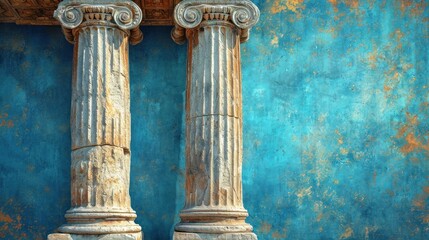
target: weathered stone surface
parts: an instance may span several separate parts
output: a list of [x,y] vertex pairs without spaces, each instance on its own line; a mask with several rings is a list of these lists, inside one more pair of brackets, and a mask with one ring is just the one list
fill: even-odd
[[72,111],[71,115],[72,149],[78,149],[87,146],[108,144],[129,149],[130,141],[130,118],[128,52],[128,39],[125,32],[115,27],[95,26],[80,28],[78,36],[79,41],[75,48],[75,57],[76,64],[72,86]]
[[241,119],[239,118],[222,115],[213,115],[192,118],[187,120],[187,145],[186,149],[188,159],[187,163],[186,182],[186,196],[185,209],[190,208],[194,210],[201,208],[202,211],[207,210],[208,205],[211,209],[215,208],[224,212],[233,211],[238,208],[240,212],[244,211],[241,196],[242,196],[241,169],[242,150],[241,141]]
[[[172,33],[173,39],[179,43],[183,42],[185,33],[188,40],[188,63],[186,101],[186,198],[184,209],[180,212],[181,222],[175,226],[176,231],[173,239],[256,239],[256,235],[252,234],[252,226],[244,222],[249,213],[243,208],[242,195],[242,98],[241,85],[240,42],[247,40],[249,28],[258,21],[259,12],[256,6],[249,1],[212,1],[208,0],[196,1],[185,0],[177,5],[174,15],[177,24]],[[221,235],[225,233],[238,233],[234,234]]]
[[253,233],[247,232],[249,233],[230,233],[214,234],[192,233],[178,232],[174,232],[173,239],[176,240],[257,240],[257,236]]
[[52,233],[54,234],[49,234],[47,239],[50,240],[73,240],[70,234],[58,233]]
[[[66,214],[67,223],[59,227],[58,232],[71,234],[72,239],[142,239],[141,227],[133,222],[137,216],[131,207],[129,191],[130,171],[130,117],[128,47],[128,43],[134,39],[135,43],[141,40],[141,33],[138,26],[142,18],[142,13],[136,4],[130,1],[101,0],[97,1],[89,0],[70,0],[61,2],[54,15],[61,23],[69,41],[75,44],[72,89],[71,131],[72,137],[71,190],[71,208]],[[67,236],[54,234],[52,237],[62,238]]]
[[216,25],[221,22],[231,22],[238,28],[241,30],[239,35],[242,43],[249,39],[249,29],[258,22],[260,13],[258,7],[248,0],[235,0],[231,1],[223,0],[186,0],[180,2],[175,8],[174,13],[175,27],[172,32],[172,37],[175,42],[180,44],[184,43],[185,29],[196,29],[204,22],[212,22],[212,24]]
[[143,238],[142,234],[140,233],[117,234],[92,235],[82,235],[66,234],[54,233],[56,234],[52,234],[48,235],[48,240],[142,240]]
[[240,55],[239,38],[236,37],[241,31],[228,22],[222,22],[216,25],[206,24],[206,21],[198,30],[190,31],[188,35],[189,46],[192,46],[189,50],[190,57],[189,62],[192,71],[188,72],[188,79],[187,83],[189,100],[187,102],[187,119],[214,114],[236,117],[241,117],[241,88]]
[[92,211],[99,212],[109,211],[111,209],[117,212],[130,212],[131,207],[130,204],[129,190],[130,154],[120,147],[105,145],[103,146],[96,146],[79,149],[72,152],[71,174],[72,204],[73,211],[80,212]]
[[[138,5],[133,2],[128,0],[124,1],[114,0],[67,0],[61,2],[54,13],[54,17],[61,23],[67,40],[73,43],[77,40],[77,36],[81,30],[88,26],[111,27],[122,30],[129,35],[131,44],[137,44],[144,38],[138,27],[140,22],[142,21],[142,12]],[[72,30],[74,29],[79,31]]]

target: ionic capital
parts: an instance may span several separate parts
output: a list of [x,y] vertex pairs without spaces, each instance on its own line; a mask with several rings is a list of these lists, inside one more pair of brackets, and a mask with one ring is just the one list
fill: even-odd
[[61,23],[67,40],[72,43],[76,42],[73,29],[77,29],[88,26],[105,26],[116,27],[129,33],[131,44],[137,44],[142,40],[143,36],[139,29],[139,25],[143,17],[143,13],[136,3],[128,0],[124,1],[111,0],[109,1],[77,0],[65,0],[60,3],[57,9],[54,13],[54,17]]
[[175,27],[172,32],[172,37],[175,42],[181,44],[184,42],[186,29],[192,29],[196,28],[201,24],[207,22],[229,22],[241,29],[241,42],[244,42],[248,40],[248,35],[250,28],[258,22],[260,14],[258,7],[249,0],[236,0],[230,1],[222,0],[224,1],[214,0],[183,0],[175,8],[174,13]]

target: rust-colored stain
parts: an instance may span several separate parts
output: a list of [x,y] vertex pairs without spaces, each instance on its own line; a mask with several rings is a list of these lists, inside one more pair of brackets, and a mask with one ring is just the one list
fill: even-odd
[[[429,196],[429,186],[426,186],[422,188],[423,192],[419,194],[417,194],[412,203],[414,207],[418,208],[416,209],[412,209],[415,210],[428,212],[426,208],[426,201],[428,200]],[[429,223],[429,214],[425,215],[426,216],[421,217],[423,223]]]
[[373,48],[375,49],[370,53],[369,53],[368,57],[368,61],[370,66],[372,70],[376,69],[378,60],[381,58],[380,54],[378,52],[377,48]]
[[21,217],[22,216],[18,215],[16,217],[16,224],[14,224],[13,228],[17,230],[21,229],[22,225],[21,221]]
[[359,0],[327,0],[332,6],[333,9],[337,14],[338,10],[338,6],[341,2],[342,3],[350,9],[355,10],[359,8],[360,2]]
[[3,238],[7,236],[6,234],[11,234],[13,235],[15,239],[25,239],[22,235],[19,237],[14,235],[15,233],[19,233],[19,231],[22,227],[21,218],[21,216],[17,215],[14,219],[8,215],[0,211],[0,223],[4,223],[0,227],[0,238]]
[[346,0],[344,1],[347,6],[351,8],[354,8],[355,9],[359,7],[359,0]]
[[[15,203],[14,199],[10,198],[3,206],[0,206],[0,239],[21,239],[25,240],[30,239],[46,239],[46,231],[45,227],[29,225],[25,225],[23,218],[28,210],[25,206]],[[8,213],[5,212],[6,208]]]
[[12,120],[4,120],[4,119],[0,121],[0,127],[4,127],[11,128],[15,125],[14,124]]
[[0,212],[0,222],[12,223],[11,222],[13,221],[11,217],[9,215],[5,214],[2,212]]
[[402,38],[404,37],[404,33],[400,30],[402,29],[397,29],[392,33],[391,32],[390,37],[395,39],[397,44],[396,47],[397,50],[402,49]]
[[334,12],[338,12],[338,1],[336,0],[328,0],[329,3],[333,6]]
[[[400,97],[401,84],[409,82],[411,83],[416,80],[415,77],[410,76],[411,71],[415,68],[414,64],[410,63],[404,55],[404,45],[408,46],[410,42],[405,39],[410,32],[400,28],[397,28],[391,31],[388,36],[392,40],[383,45],[378,45],[373,42],[372,50],[367,54],[366,61],[369,68],[374,71],[383,73],[382,77],[384,80],[381,88],[385,98],[388,99],[388,105],[392,107],[394,104],[394,100]],[[410,101],[416,96],[411,91],[408,96],[408,100]]]
[[402,12],[403,12],[413,4],[413,0],[400,0],[400,8]]
[[340,239],[345,239],[349,238],[353,236],[353,229],[351,227],[347,227],[347,228],[340,237]]
[[[397,60],[393,60],[392,56],[399,55],[401,51],[402,47],[402,40],[404,33],[399,30],[395,30],[390,36],[395,40],[393,45],[388,45],[380,50],[374,47],[374,50],[369,53],[367,59],[367,63],[371,70],[376,70],[378,66],[388,65],[383,74],[384,76],[383,90],[386,98],[391,98],[395,94],[393,90],[397,89],[401,81],[404,81],[408,71],[414,67],[413,64],[407,63],[403,59],[399,59],[399,63]],[[411,81],[413,79],[407,79]]]
[[422,210],[425,208],[425,197],[423,195],[419,195],[413,202],[413,206],[414,206]]
[[402,147],[401,146],[401,151],[406,154],[417,150],[418,149],[422,149],[426,151],[429,151],[429,145],[428,143],[424,144],[418,140],[415,136],[413,132],[406,134],[405,141],[406,139],[407,144]]
[[271,235],[273,239],[285,239],[287,238],[287,234],[286,231],[285,231],[281,233],[278,231],[276,231],[271,234],[273,235]]
[[319,213],[316,219],[317,222],[320,222],[321,221],[323,217],[323,213]]
[[406,115],[407,121],[399,130],[396,136],[397,138],[401,138],[408,130],[413,128],[417,126],[418,124],[418,116],[416,115],[411,115],[411,114],[407,112]]
[[0,127],[4,127],[11,128],[15,125],[14,124],[13,120],[7,118],[9,117],[8,113],[0,113]]
[[259,227],[259,232],[264,233],[269,233],[271,231],[272,225],[266,222],[262,222],[260,229]]
[[427,215],[423,218],[423,222],[425,223],[429,223],[429,214]]
[[392,90],[392,87],[385,85],[383,86],[383,90],[387,92]]
[[418,124],[419,124],[418,117],[417,115],[411,115],[410,113],[406,113],[407,121],[404,125],[400,127],[397,133],[396,138],[405,140],[405,143],[400,149],[402,153],[407,154],[417,151],[421,151],[421,150],[429,152],[429,141],[425,140],[425,136],[416,136],[414,131]]
[[425,10],[427,6],[427,5],[426,1],[422,0],[397,0],[395,5],[398,6],[403,15],[409,11],[411,14],[411,16],[418,16],[422,15]]

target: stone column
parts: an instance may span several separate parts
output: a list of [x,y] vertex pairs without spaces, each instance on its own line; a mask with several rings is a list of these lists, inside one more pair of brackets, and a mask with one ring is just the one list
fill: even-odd
[[54,15],[61,23],[67,40],[74,44],[74,53],[72,85],[71,122],[72,151],[71,156],[71,208],[66,214],[67,223],[58,228],[58,232],[65,234],[50,234],[47,239],[142,239],[141,227],[133,222],[137,215],[131,208],[129,191],[130,173],[130,102],[128,50],[128,43],[135,44],[141,41],[143,36],[138,26],[142,19],[142,13],[139,7],[131,1],[107,0],[67,0],[60,3]]
[[252,226],[244,222],[248,214],[243,206],[242,195],[242,108],[240,44],[248,39],[249,29],[259,20],[259,10],[253,3],[247,0],[226,1],[206,0],[193,1],[186,0],[179,3],[175,8],[174,17],[177,24],[171,33],[173,38],[178,44],[188,40],[188,54],[186,104],[186,198],[184,209],[180,212],[181,222],[175,226],[174,239],[258,239],[252,231]]

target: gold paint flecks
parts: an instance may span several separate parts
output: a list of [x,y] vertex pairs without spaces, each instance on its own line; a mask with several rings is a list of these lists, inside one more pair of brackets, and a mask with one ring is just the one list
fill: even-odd
[[278,47],[278,45],[279,41],[278,36],[274,35],[273,39],[271,41],[271,45]]
[[301,17],[301,13],[305,8],[304,0],[275,0],[271,8],[271,13],[274,14],[281,13],[279,12],[291,11],[297,14],[298,17]]

